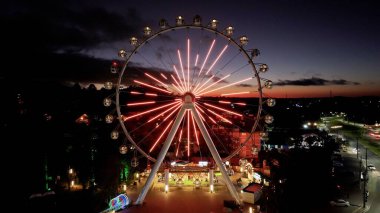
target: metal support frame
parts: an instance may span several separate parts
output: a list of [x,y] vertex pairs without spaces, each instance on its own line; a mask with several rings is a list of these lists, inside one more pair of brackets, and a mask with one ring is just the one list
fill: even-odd
[[228,188],[231,194],[234,198],[238,205],[242,205],[242,202],[238,193],[232,183],[223,164],[223,162],[209,134],[197,111],[195,110],[195,106],[190,95],[186,95],[184,98],[184,103],[180,110],[168,135],[153,167],[141,192],[137,200],[136,199],[136,204],[142,204],[153,182],[155,176],[171,144],[183,118],[187,110],[191,110],[194,116],[195,122],[196,122],[207,145],[216,163],[220,170]]

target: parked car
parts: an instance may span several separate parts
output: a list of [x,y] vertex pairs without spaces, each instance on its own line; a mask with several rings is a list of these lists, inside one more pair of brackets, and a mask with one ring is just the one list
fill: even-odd
[[371,171],[375,171],[376,169],[374,165],[373,164],[369,164],[367,167],[368,170]]
[[334,201],[330,201],[330,205],[333,206],[346,207],[350,206],[350,203],[347,201],[342,199],[338,199]]

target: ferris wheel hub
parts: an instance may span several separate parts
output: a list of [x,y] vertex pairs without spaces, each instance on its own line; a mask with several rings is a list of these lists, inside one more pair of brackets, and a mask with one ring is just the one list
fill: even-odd
[[194,94],[190,93],[192,92],[188,92],[186,93],[182,96],[184,104],[185,103],[193,103],[195,102],[195,98]]

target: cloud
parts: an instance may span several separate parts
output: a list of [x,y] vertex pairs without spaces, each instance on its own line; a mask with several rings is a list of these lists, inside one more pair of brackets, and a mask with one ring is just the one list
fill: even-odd
[[286,86],[290,85],[295,86],[315,86],[334,85],[358,85],[361,83],[349,81],[343,79],[333,80],[328,80],[320,78],[314,77],[312,77],[307,79],[306,78],[295,80],[279,80],[279,81],[274,83],[274,85],[281,86]]
[[239,87],[252,87],[252,85],[248,84],[239,84],[235,86]]
[[[127,39],[132,35],[141,34],[142,19],[140,15],[136,10],[126,8],[124,12],[111,12],[104,7],[94,4],[90,6],[74,1],[69,1],[57,0],[51,3],[38,1],[31,3],[25,1],[19,2],[0,13],[0,24],[3,26],[1,46],[3,52],[7,53],[3,59],[6,63],[0,71],[0,76],[7,78],[43,79],[50,80],[55,79],[64,81],[69,80],[73,80],[78,81],[104,79],[109,70],[110,60],[100,59],[93,58],[92,50],[108,45],[112,45],[120,41]],[[21,61],[28,67],[20,66]]]

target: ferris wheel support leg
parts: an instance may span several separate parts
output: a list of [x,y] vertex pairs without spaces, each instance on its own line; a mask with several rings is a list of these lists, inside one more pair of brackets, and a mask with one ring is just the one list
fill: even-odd
[[196,110],[194,105],[193,104],[190,108],[194,116],[194,118],[198,126],[207,145],[216,163],[220,170],[228,188],[230,192],[230,193],[234,198],[237,203],[237,204],[242,205],[242,202],[239,195],[231,181],[224,166],[221,158],[217,151],[217,150],[205,126]]
[[153,182],[155,176],[160,166],[163,161],[165,156],[176,133],[185,114],[186,110],[187,109],[183,106],[182,106],[167,137],[160,152],[154,165],[141,192],[139,195],[138,199],[136,200],[136,204],[142,204]]

